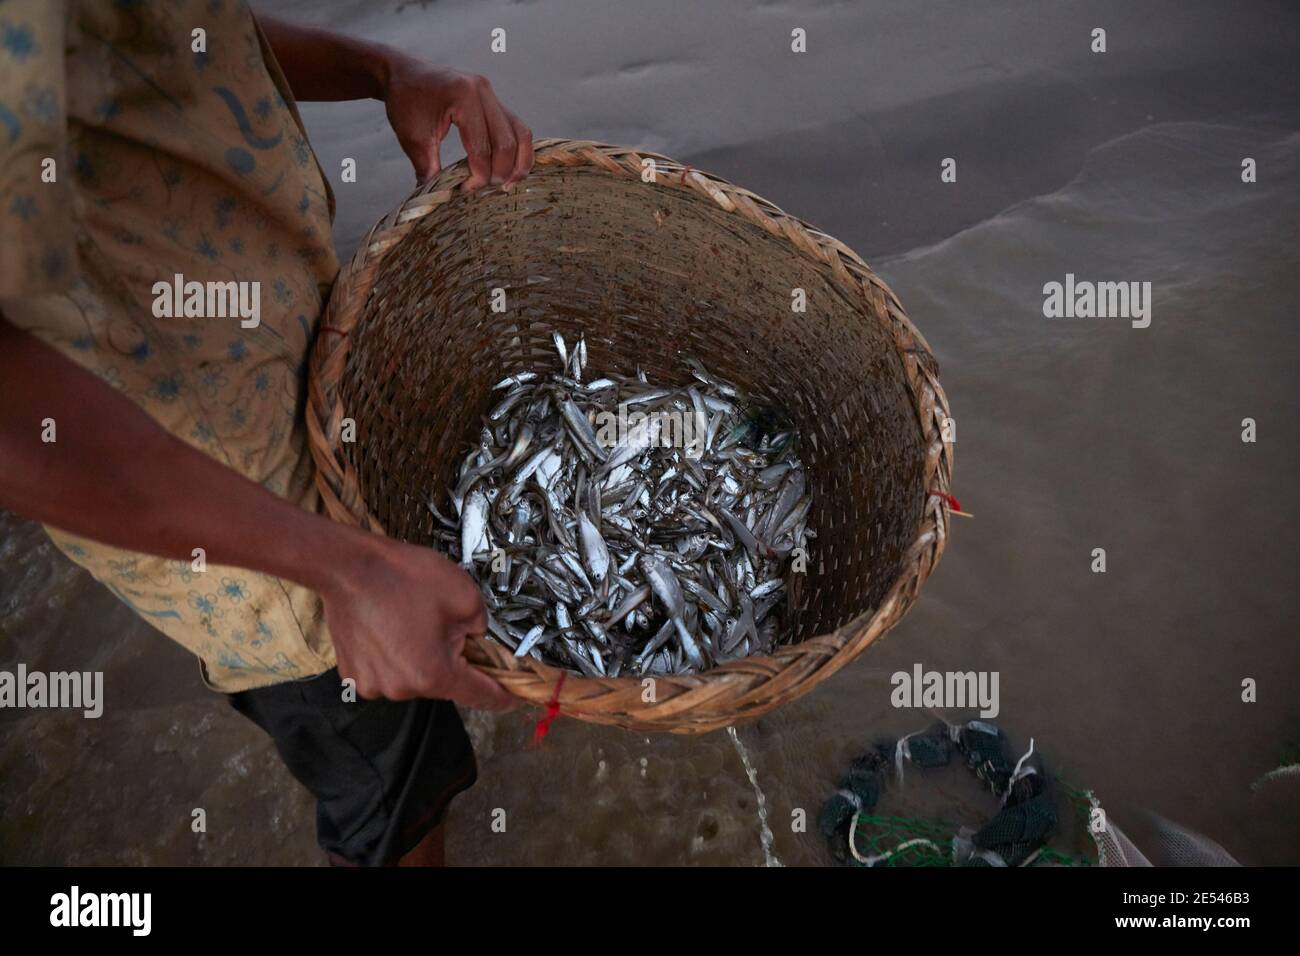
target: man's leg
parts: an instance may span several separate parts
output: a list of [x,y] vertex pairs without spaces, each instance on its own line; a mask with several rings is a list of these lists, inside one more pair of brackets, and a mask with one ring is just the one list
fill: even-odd
[[354,865],[440,865],[443,858],[442,821],[451,799],[476,781],[476,767],[470,742],[453,704],[442,700],[344,702],[337,669],[314,678],[228,695],[234,708],[268,731],[290,771],[317,799],[317,840],[333,862]]

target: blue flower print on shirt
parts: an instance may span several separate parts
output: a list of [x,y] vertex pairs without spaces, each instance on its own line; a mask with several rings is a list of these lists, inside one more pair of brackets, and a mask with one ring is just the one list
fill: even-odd
[[200,572],[194,570],[192,563],[189,561],[178,560],[168,562],[167,566],[169,571],[179,577],[182,582],[188,583],[194,580],[199,576]]
[[130,558],[121,560],[111,560],[108,562],[111,572],[117,577],[125,581],[139,581],[138,558]]
[[169,404],[177,399],[181,390],[181,385],[177,375],[173,374],[156,378],[154,385],[149,394],[165,404]]
[[5,22],[0,24],[0,49],[17,61],[22,62],[28,59],[37,52],[37,46],[32,28],[26,24],[12,24]]
[[34,198],[29,195],[15,195],[10,205],[10,212],[25,222],[29,221],[38,213],[38,207]]
[[221,594],[233,603],[238,604],[249,597],[249,593],[243,580],[227,577],[221,578]]
[[24,90],[22,109],[29,116],[41,123],[48,124],[54,123],[59,118],[59,96],[57,90],[52,86],[43,86],[35,84],[28,84]]

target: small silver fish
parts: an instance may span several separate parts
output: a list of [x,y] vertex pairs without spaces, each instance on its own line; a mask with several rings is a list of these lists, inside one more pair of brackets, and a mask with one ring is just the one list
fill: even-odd
[[465,567],[472,567],[474,554],[487,547],[487,515],[489,504],[487,497],[482,491],[475,489],[470,495],[461,514],[461,564]]
[[578,516],[579,524],[579,534],[586,568],[595,580],[604,581],[609,574],[610,558],[606,544],[597,527],[585,513],[580,512]]
[[[520,371],[498,382],[483,424],[444,494],[451,511],[441,511],[442,495],[428,497],[434,543],[448,548],[480,585],[489,611],[488,634],[518,655],[590,676],[694,673],[720,662],[770,650],[781,638],[787,560],[794,548],[815,539],[807,477],[797,454],[797,434],[779,413],[756,403],[691,359],[687,385],[655,384],[640,367],[633,375],[591,375],[585,336],[568,345],[557,331],[552,337],[559,358],[554,371]],[[591,423],[611,414],[624,423],[631,408],[640,420],[607,445]]]

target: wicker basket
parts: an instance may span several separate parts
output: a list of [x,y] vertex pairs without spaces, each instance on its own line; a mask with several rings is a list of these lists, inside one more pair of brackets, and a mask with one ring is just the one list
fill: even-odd
[[[638,363],[654,381],[685,382],[684,356],[697,356],[714,372],[785,407],[799,427],[813,504],[808,572],[789,575],[785,624],[795,639],[769,656],[744,659],[696,675],[656,677],[652,702],[640,677],[597,679],[568,675],[559,702],[566,716],[643,731],[704,732],[757,717],[799,696],[844,666],[903,617],[945,548],[951,449],[940,436],[947,409],[933,354],[892,293],[849,248],[744,189],[654,154],[587,141],[539,140],[535,169],[512,195],[494,189],[471,197],[458,189],[469,173],[463,163],[448,167],[375,226],[337,279],[311,363],[308,426],[324,508],[332,518],[421,544],[434,540],[426,496],[449,487],[454,464],[477,435],[493,384],[512,372],[554,363],[553,329],[571,341],[585,333],[592,370],[633,373]],[[555,691],[560,672],[484,638],[469,642],[468,659],[522,699],[543,705]],[[491,312],[491,289],[506,289],[507,312]],[[356,420],[356,442],[339,442],[344,417]],[[806,313],[790,309],[794,288],[806,290]],[[643,180],[643,160],[657,163],[655,182]]]

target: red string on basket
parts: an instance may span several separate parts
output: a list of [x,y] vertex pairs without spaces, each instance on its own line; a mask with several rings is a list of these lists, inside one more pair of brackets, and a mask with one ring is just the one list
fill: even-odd
[[951,509],[955,511],[962,511],[961,506],[958,500],[952,495],[938,491],[931,490],[928,494],[944,499]]
[[321,325],[321,332],[328,332],[340,335],[341,336],[348,336],[348,331],[329,325]]
[[694,166],[688,165],[682,169],[680,177],[680,183],[685,186],[687,174],[694,170]]
[[559,697],[567,674],[562,672],[560,676],[551,699],[546,703],[546,715],[536,722],[532,744],[537,747],[549,732],[552,723],[560,714]]

